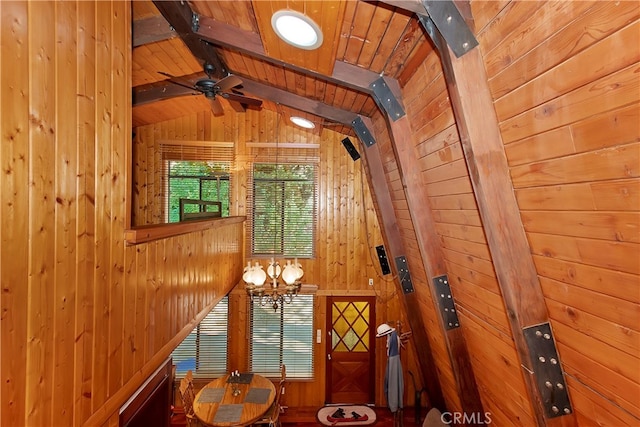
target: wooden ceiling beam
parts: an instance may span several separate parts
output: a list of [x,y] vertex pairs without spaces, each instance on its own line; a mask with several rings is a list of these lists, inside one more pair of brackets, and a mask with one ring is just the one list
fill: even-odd
[[[420,15],[427,14],[423,0],[380,0],[380,2]],[[452,0],[466,21],[472,20],[472,15],[469,0]]]
[[210,63],[213,67],[212,75],[219,79],[228,75],[228,70],[212,45],[205,41],[195,34],[199,25],[199,18],[191,9],[187,2],[171,0],[154,0],[153,3],[166,20],[181,38],[195,57],[204,63]]
[[[357,117],[355,113],[330,106],[321,102],[296,95],[289,92],[242,77],[242,93],[246,92],[256,97],[264,99],[302,111],[319,116],[344,125],[351,126],[352,121]],[[135,107],[159,100],[196,93],[188,88],[177,85],[165,80],[164,81],[135,87],[132,94],[133,102],[131,106]],[[181,77],[180,81],[188,85],[193,85],[199,79],[206,77],[204,73],[196,73]]]
[[220,46],[246,54],[252,57],[316,78],[338,85],[347,87],[365,93],[371,94],[370,84],[379,78],[379,74],[357,66],[340,61],[335,61],[333,73],[329,76],[275,59],[266,54],[259,35],[201,15],[200,20],[200,27],[195,33],[203,39]]
[[[379,144],[375,143],[370,145],[363,141],[363,151],[366,164],[366,170],[372,193],[378,207],[377,212],[388,255],[390,260],[405,257],[408,252],[403,243],[390,191],[386,180],[384,166],[382,162],[379,150]],[[430,405],[437,408],[441,411],[446,411],[446,404],[439,379],[438,372],[430,345],[426,328],[420,314],[419,303],[414,293],[405,293],[400,289],[403,304],[413,336],[412,341],[415,345],[418,358],[421,369],[426,390]],[[360,117],[371,135],[373,127],[369,118]],[[390,266],[394,269],[396,277],[401,277],[395,263],[389,262]]]
[[[154,2],[163,15],[134,22],[134,47],[147,43],[166,39],[177,36],[200,39],[204,42],[228,48],[285,68],[365,93],[371,93],[370,84],[377,79],[379,75],[366,69],[341,61],[335,61],[333,74],[329,76],[269,57],[265,52],[259,35],[204,16],[198,16],[198,28],[193,32],[193,12],[187,4],[173,1],[158,1]],[[201,51],[201,46],[193,40],[189,40],[188,47],[194,44],[197,51]],[[207,53],[194,53],[200,59],[205,61]],[[217,60],[221,62],[217,54]]]
[[352,122],[358,115],[350,111],[344,110],[307,98],[270,86],[243,77],[242,91],[246,91],[255,96],[261,98],[318,116],[337,123],[350,126]]
[[163,16],[159,15],[133,21],[132,29],[132,44],[133,48],[146,44],[166,40],[177,37],[177,33],[173,30],[171,26]]
[[[411,219],[416,236],[421,258],[428,280],[428,290],[436,312],[440,313],[439,320],[440,331],[444,338],[462,409],[466,413],[484,413],[482,403],[473,372],[473,368],[464,335],[459,323],[452,325],[445,324],[445,303],[440,297],[441,292],[436,287],[435,280],[447,275],[445,258],[440,242],[440,237],[435,227],[435,222],[427,194],[424,190],[426,186],[421,174],[415,172],[421,170],[420,157],[415,148],[409,118],[404,112],[400,87],[393,81],[381,78],[376,87],[385,86],[389,89],[382,99],[376,100],[386,114],[393,150]],[[420,310],[416,302],[412,309],[419,312],[413,315],[419,317]],[[405,299],[410,300],[416,298],[416,294],[406,294]],[[449,288],[448,279],[443,287]],[[380,92],[375,92],[374,97],[380,96]],[[395,96],[395,102],[389,101]]]
[[[559,388],[544,386],[549,374],[564,382],[560,361],[556,351],[555,363],[549,364],[550,357],[538,356],[542,344],[555,350],[555,345],[545,300],[519,211],[497,117],[487,79],[484,61],[480,49],[475,48],[457,58],[439,32],[435,31],[432,37],[439,51],[456,122],[472,185],[504,304],[507,312],[523,376],[536,421],[538,426],[576,426],[576,418],[569,406],[568,391],[565,383]],[[542,343],[530,340],[532,331],[541,338]],[[547,364],[543,367],[538,366],[539,359]],[[548,333],[542,333],[540,329],[548,327]]]

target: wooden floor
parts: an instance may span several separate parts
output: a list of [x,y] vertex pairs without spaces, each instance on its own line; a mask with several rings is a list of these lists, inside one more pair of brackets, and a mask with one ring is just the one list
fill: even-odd
[[[322,425],[316,421],[316,414],[319,408],[310,407],[304,408],[287,408],[285,412],[281,417],[282,427],[308,427]],[[375,409],[377,420],[374,427],[394,427],[393,415],[388,408],[376,407]],[[421,426],[427,411],[427,408],[422,408],[419,415],[422,420],[416,423],[414,407],[410,408],[405,408],[403,412],[403,425],[407,427]],[[183,416],[176,416],[171,423],[171,427],[181,427],[186,426],[186,421]]]

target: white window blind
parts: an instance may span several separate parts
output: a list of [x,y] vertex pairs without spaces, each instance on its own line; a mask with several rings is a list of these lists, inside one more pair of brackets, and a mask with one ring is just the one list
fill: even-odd
[[225,374],[227,370],[228,299],[226,295],[185,339],[172,353],[173,364],[176,365],[176,379],[182,379],[188,370],[192,370],[195,379],[213,379]]
[[248,187],[247,214],[248,218],[247,225],[247,252],[253,256],[262,256],[310,258],[315,257],[315,243],[318,199],[317,190],[318,184],[317,179],[318,149],[314,144],[305,149],[303,144],[292,147],[276,147],[276,143],[269,146],[252,147],[253,164]]
[[250,323],[251,345],[249,362],[251,371],[270,377],[279,377],[282,363],[286,366],[287,378],[308,379],[313,378],[314,372],[313,353],[314,295],[297,295],[290,304],[281,304],[275,312],[270,303],[262,307],[259,302],[250,302]]

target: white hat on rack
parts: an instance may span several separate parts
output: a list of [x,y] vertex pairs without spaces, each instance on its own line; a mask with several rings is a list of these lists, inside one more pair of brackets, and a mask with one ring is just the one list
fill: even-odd
[[388,324],[384,323],[377,327],[377,331],[376,338],[381,337],[389,334],[395,330],[395,329],[391,327]]

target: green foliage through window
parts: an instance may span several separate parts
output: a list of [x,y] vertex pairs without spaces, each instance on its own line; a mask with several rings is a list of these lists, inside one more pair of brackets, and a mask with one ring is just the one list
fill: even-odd
[[314,253],[315,221],[316,215],[316,183],[315,179],[316,169],[314,164],[287,164],[255,163],[253,172],[252,253],[256,255],[270,255],[290,257],[312,257]]
[[[169,164],[169,192],[168,202],[169,222],[179,222],[179,198],[184,198],[209,201],[217,201],[222,203],[222,217],[229,216],[230,162],[194,161],[171,160]],[[188,205],[192,212],[197,212],[198,207],[194,205]]]

